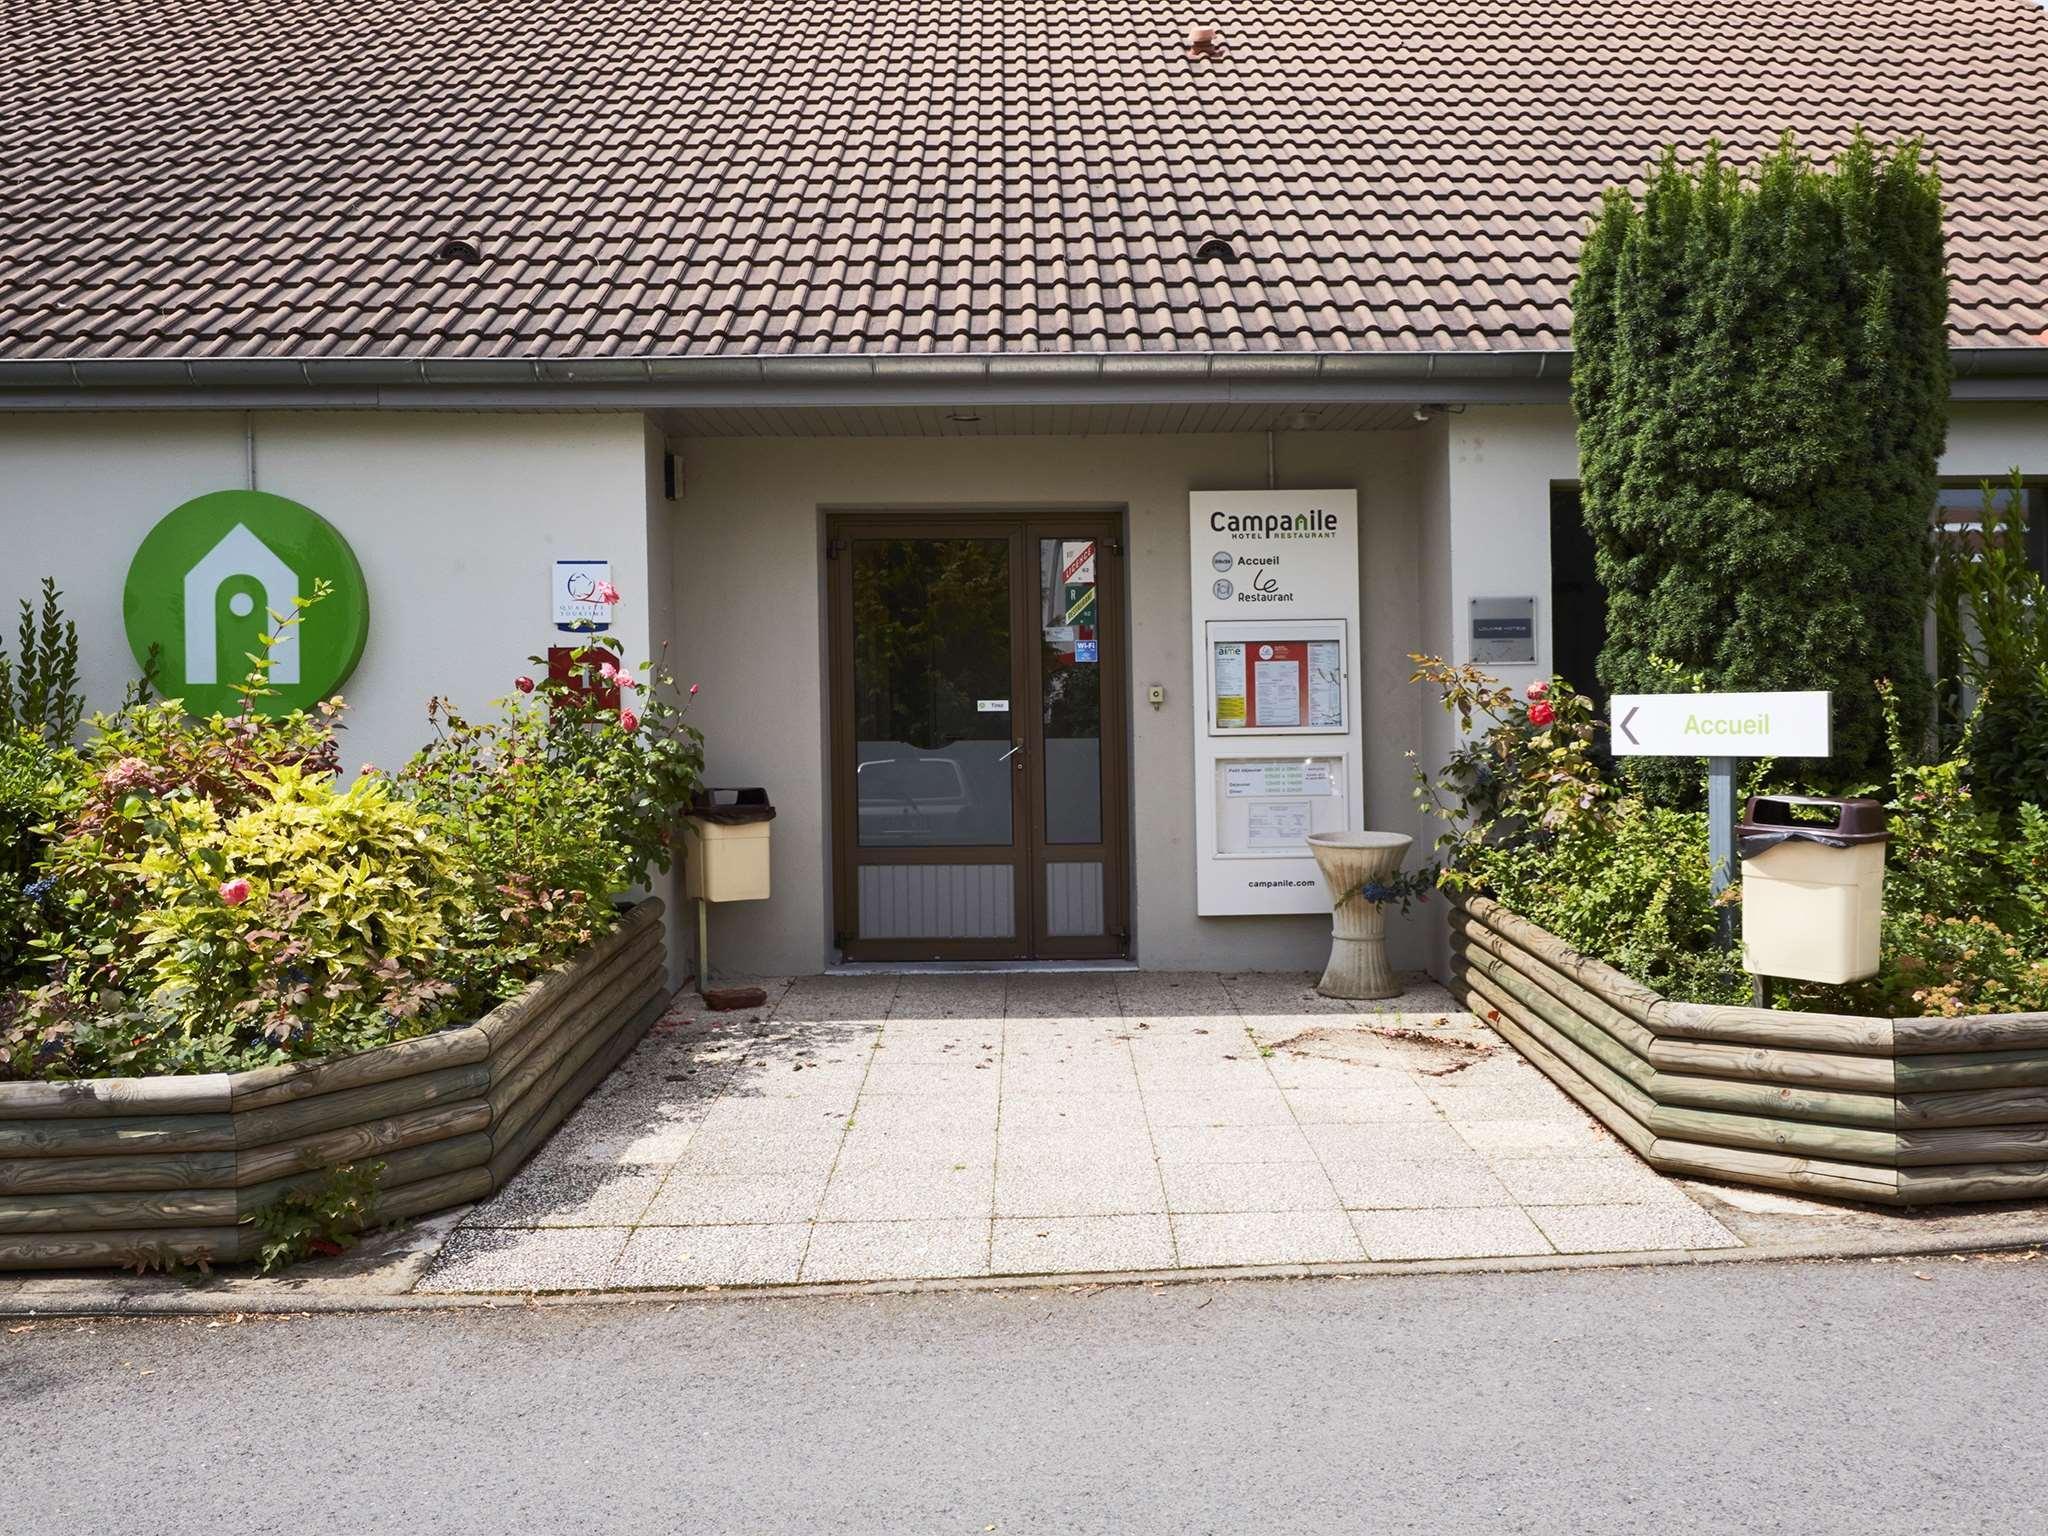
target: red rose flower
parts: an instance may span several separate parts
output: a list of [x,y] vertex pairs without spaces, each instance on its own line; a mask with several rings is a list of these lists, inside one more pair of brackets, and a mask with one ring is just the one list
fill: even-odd
[[1547,726],[1555,720],[1554,707],[1546,701],[1538,701],[1529,708],[1529,718],[1532,725],[1539,727]]

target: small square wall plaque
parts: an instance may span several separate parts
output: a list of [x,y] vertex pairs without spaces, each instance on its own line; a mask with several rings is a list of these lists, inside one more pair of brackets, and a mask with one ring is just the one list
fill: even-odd
[[1498,597],[1471,599],[1471,659],[1476,664],[1533,664],[1537,656],[1534,629],[1535,597]]

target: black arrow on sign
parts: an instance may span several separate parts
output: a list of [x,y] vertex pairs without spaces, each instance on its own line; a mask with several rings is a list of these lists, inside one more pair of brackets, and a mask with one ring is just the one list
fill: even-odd
[[1638,712],[1640,706],[1632,706],[1619,723],[1619,728],[1631,744],[1640,744],[1639,740],[1629,728],[1629,724]]

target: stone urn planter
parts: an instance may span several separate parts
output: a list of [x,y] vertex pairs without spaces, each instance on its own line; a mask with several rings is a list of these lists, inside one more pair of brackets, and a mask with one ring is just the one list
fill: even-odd
[[1372,999],[1396,996],[1402,990],[1385,956],[1385,906],[1357,893],[1368,883],[1389,883],[1397,877],[1413,840],[1405,834],[1368,831],[1316,833],[1307,838],[1334,904],[1332,953],[1317,990],[1326,996],[1349,999]]

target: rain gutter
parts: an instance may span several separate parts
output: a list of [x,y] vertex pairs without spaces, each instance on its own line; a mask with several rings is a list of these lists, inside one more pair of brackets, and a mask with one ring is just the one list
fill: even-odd
[[[0,360],[0,410],[225,409],[288,408],[526,410],[595,409],[914,407],[946,406],[1381,403],[1563,403],[1569,400],[1570,352],[1519,350],[1486,352],[1075,355],[1055,354],[461,359],[444,357]],[[2048,346],[1953,349],[1957,400],[2048,401]]]

